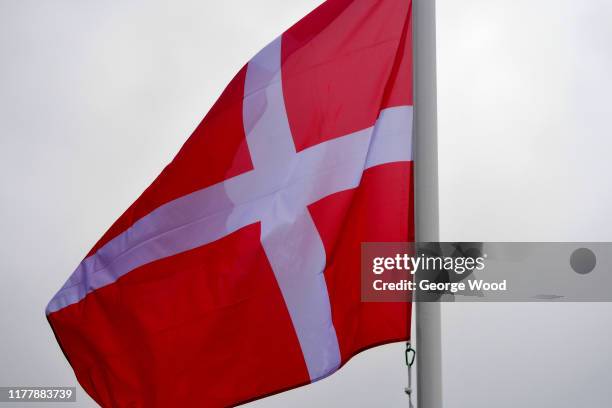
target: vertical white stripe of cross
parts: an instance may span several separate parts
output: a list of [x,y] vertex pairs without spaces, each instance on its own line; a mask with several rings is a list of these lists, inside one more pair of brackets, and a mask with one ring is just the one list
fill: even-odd
[[228,184],[225,189],[231,201],[242,202],[245,196],[252,197],[262,193],[269,195],[260,214],[261,226],[261,241],[281,291],[299,341],[311,380],[316,380],[337,368],[340,363],[340,353],[335,330],[332,321],[330,303],[323,271],[326,263],[325,250],[319,234],[307,208],[308,191],[293,191],[285,188],[300,178],[301,173],[309,170],[305,165],[313,164],[301,157],[296,152],[285,109],[281,75],[281,42],[280,37],[258,53],[249,63],[247,69],[243,110],[244,128],[254,170],[247,185]]

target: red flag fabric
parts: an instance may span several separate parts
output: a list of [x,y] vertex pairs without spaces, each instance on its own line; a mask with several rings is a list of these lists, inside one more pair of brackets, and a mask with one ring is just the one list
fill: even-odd
[[337,370],[359,351],[381,344],[409,338],[410,303],[361,303],[360,298],[360,244],[369,241],[414,241],[411,150],[412,104],[411,2],[407,0],[328,0],[257,54],[235,77],[171,163],[100,239],[46,308],[48,320],[82,387],[102,406],[158,407],[175,406],[232,406],[321,379]]

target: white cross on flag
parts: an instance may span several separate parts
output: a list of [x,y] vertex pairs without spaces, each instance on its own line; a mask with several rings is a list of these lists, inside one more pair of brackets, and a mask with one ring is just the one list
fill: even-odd
[[413,241],[412,158],[412,87],[411,2],[407,0],[329,0],[260,51],[235,77],[171,163],[97,243],[47,306],[47,316],[60,344],[84,389],[102,406],[200,406],[215,407],[232,406],[318,380],[336,371],[358,352],[380,344],[407,339],[410,332],[410,303],[364,303],[360,301],[360,243],[380,241]]

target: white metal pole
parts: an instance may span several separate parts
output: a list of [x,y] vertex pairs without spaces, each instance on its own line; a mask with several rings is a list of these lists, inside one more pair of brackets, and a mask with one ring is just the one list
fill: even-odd
[[[415,229],[417,242],[438,242],[439,236],[437,134],[436,44],[435,0],[413,0],[413,35],[414,91],[415,171]],[[417,302],[415,306],[417,363],[417,408],[442,408],[441,340],[440,302]]]

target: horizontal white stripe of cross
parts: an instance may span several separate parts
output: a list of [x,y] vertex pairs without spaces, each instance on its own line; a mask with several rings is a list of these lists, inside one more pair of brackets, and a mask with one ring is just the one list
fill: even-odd
[[381,164],[411,160],[412,106],[389,108],[382,111],[375,125],[357,132],[316,145],[297,153],[290,130],[283,98],[280,62],[280,37],[257,54],[249,63],[247,69],[243,115],[246,138],[254,169],[165,204],[139,220],[82,262],[63,287],[48,304],[47,313],[51,313],[83,299],[88,293],[112,283],[125,274],[141,266],[215,241],[251,224],[261,222],[261,241],[280,288],[297,335],[311,380],[315,380],[335,370],[340,365],[340,355],[324,275],[326,255],[320,236],[306,207],[332,194],[357,187],[365,169]]

